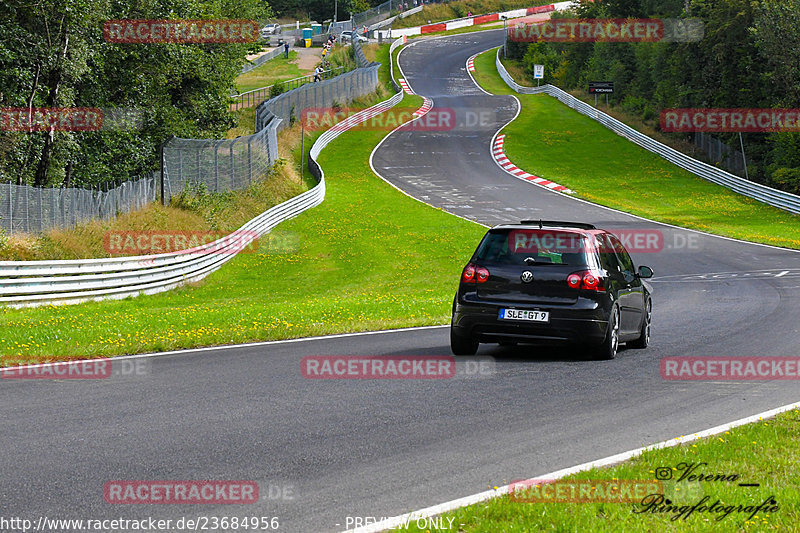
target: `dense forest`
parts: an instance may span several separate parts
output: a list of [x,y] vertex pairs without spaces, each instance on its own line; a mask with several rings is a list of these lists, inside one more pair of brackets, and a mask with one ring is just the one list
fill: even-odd
[[263,20],[273,15],[264,0],[222,0],[211,2],[199,0],[0,0],[0,108],[42,108],[85,107],[105,110],[132,109],[141,112],[141,123],[126,129],[76,132],[14,131],[0,127],[0,181],[41,186],[62,185],[83,186],[136,179],[157,167],[159,145],[170,136],[205,138],[221,138],[234,123],[228,98],[252,44],[135,44],[106,42],[103,32],[104,22],[117,19],[242,19]]
[[[629,112],[657,125],[662,108],[800,108],[800,0],[605,0],[593,2],[583,1],[575,13],[565,12],[557,15],[566,18],[669,17],[673,18],[697,17],[704,23],[705,37],[697,42],[667,43],[597,43],[511,42],[508,51],[511,58],[521,61],[528,76],[533,78],[533,64],[545,64],[547,81],[566,89],[586,89],[589,80],[613,80],[615,84],[614,100]],[[800,192],[800,132],[744,133],[750,178],[792,192]],[[724,142],[738,146],[738,134],[716,134]]]

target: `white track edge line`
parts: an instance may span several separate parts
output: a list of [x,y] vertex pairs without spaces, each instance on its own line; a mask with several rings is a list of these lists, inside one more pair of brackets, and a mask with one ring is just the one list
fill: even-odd
[[172,355],[178,355],[219,350],[227,350],[239,348],[245,348],[305,342],[361,336],[386,334],[403,332],[445,328],[450,327],[449,323],[440,325],[422,326],[360,332],[355,332],[288,339],[224,345],[159,352],[118,356],[112,356],[103,358],[81,359],[66,361],[55,361],[51,362],[0,368],[0,373],[25,368],[68,363],[100,360],[105,361],[114,361],[126,359],[148,358]]
[[[774,417],[780,414],[800,407],[800,402],[796,402],[695,433],[689,436],[682,436],[577,465],[515,483],[531,483],[544,479],[559,479],[566,476],[594,468],[604,467],[626,461],[647,451],[672,447],[692,442],[722,433],[736,427]],[[418,519],[427,518],[504,495],[509,493],[511,485],[505,486],[464,497],[387,519],[377,523],[349,530],[344,533],[377,533],[395,528]]]

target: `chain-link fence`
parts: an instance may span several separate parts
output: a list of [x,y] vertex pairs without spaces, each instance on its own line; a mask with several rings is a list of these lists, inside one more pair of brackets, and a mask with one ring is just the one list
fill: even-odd
[[372,93],[376,90],[378,83],[378,72],[379,64],[374,64],[366,68],[359,68],[332,79],[308,84],[264,102],[256,108],[256,130],[260,129],[272,115],[283,120],[277,128],[282,129],[302,117],[303,110],[310,108],[326,108],[333,107],[337,104],[345,104],[355,99]]
[[203,189],[209,192],[224,192],[246,188],[256,180],[265,177],[278,156],[276,129],[279,121],[267,120],[261,129],[255,134],[232,139],[216,140],[172,138],[163,147],[164,189],[164,203],[185,190]]
[[[295,89],[308,83],[312,83],[317,75],[311,74],[302,77],[296,78],[265,87],[251,90],[244,93],[238,94],[232,96],[235,102],[231,104],[231,110],[235,110],[256,105],[268,99],[273,92],[274,94],[276,87],[280,87],[280,92],[284,92]],[[344,71],[344,67],[340,66],[335,68],[324,70],[320,77],[323,79],[329,79],[341,75]]]
[[390,17],[398,15],[408,10],[428,4],[449,2],[451,0],[387,0],[386,2],[361,13],[353,14],[352,21],[347,21],[348,26],[344,29],[360,29],[364,26],[369,27]]
[[57,228],[69,227],[94,219],[110,219],[122,214],[141,208],[156,199],[157,175],[135,181],[126,182],[107,191],[77,188],[42,188],[8,183],[0,184],[0,229],[9,234],[42,232]]
[[354,39],[352,45],[354,52],[354,58],[356,63],[358,67],[363,68],[369,67],[374,65],[378,63],[372,63],[367,60],[362,48],[360,40]]
[[73,226],[97,218],[106,219],[141,208],[161,196],[164,202],[186,190],[200,188],[212,192],[222,192],[246,188],[253,182],[266,176],[278,156],[277,131],[288,125],[308,108],[333,107],[372,93],[377,89],[379,64],[367,62],[358,44],[354,44],[358,64],[366,66],[323,81],[307,83],[264,102],[256,108],[256,134],[220,140],[172,138],[163,145],[163,181],[159,172],[138,181],[128,182],[107,191],[75,188],[38,188],[24,185],[0,184],[0,228],[8,233],[32,233]]
[[744,168],[744,160],[741,152],[724,143],[708,134],[701,132],[694,133],[694,144],[702,150],[707,156],[709,161],[720,166],[737,175],[745,175]]

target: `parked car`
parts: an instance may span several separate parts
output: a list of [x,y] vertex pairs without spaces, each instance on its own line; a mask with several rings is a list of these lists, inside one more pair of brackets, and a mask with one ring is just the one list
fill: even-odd
[[340,38],[340,42],[344,43],[353,41],[352,40],[354,34],[360,42],[368,42],[368,39],[359,33],[351,30],[346,30],[341,33]]
[[263,38],[270,35],[276,35],[281,33],[281,26],[277,23],[272,23],[274,24],[269,24],[262,28],[260,33]]
[[612,233],[584,223],[541,221],[523,221],[518,224],[505,224],[489,229],[462,272],[459,287],[453,303],[450,336],[452,352],[457,355],[474,355],[480,343],[514,344],[519,343],[570,343],[586,346],[596,359],[614,359],[620,343],[644,349],[649,345],[652,310],[651,288],[643,281],[653,276],[653,270],[646,266],[636,267],[620,240]]

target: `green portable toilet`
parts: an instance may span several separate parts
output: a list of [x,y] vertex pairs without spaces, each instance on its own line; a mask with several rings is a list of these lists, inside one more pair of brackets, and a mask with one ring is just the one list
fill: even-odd
[[321,35],[322,33],[322,25],[320,24],[312,24],[312,31],[313,35]]

